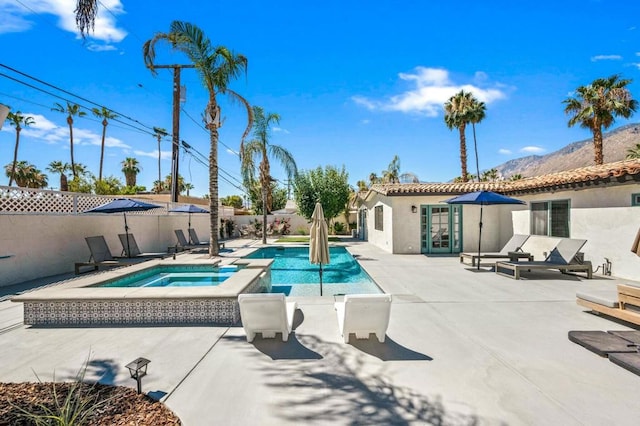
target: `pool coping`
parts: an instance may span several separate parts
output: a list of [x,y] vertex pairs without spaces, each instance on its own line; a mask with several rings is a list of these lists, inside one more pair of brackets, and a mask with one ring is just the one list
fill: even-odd
[[[219,324],[235,324],[240,318],[237,294],[269,291],[271,283],[270,270],[272,259],[258,259],[256,263],[249,259],[212,259],[201,256],[181,256],[176,259],[157,259],[72,279],[52,286],[13,297],[11,301],[23,303],[25,325],[46,326],[140,325]],[[94,285],[163,265],[205,265],[218,266],[222,263],[226,265],[240,264],[245,266],[217,286],[203,287],[121,287],[99,288]]]

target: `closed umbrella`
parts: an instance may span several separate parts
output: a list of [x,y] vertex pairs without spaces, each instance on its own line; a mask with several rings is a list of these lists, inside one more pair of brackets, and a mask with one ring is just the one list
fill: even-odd
[[124,216],[125,231],[127,244],[127,253],[130,257],[131,250],[129,248],[128,228],[126,217],[126,212],[137,211],[145,211],[156,208],[160,208],[161,206],[126,198],[120,198],[86,211],[83,213],[118,213],[122,212]]
[[309,260],[311,264],[319,264],[320,294],[322,297],[322,278],[323,274],[322,265],[331,263],[330,262],[328,240],[328,227],[324,217],[322,205],[318,202],[315,206],[312,216],[312,224],[310,230]]
[[480,269],[481,242],[482,232],[482,223],[483,205],[510,204],[525,204],[525,202],[517,199],[512,198],[490,191],[478,191],[465,194],[444,201],[448,204],[467,204],[480,205],[479,237],[478,248],[478,261],[477,268]]
[[[167,210],[170,212],[188,212],[188,229],[192,228],[191,227],[191,223],[190,218],[192,213],[209,213],[209,210],[203,208],[192,204],[183,205]],[[189,237],[189,243],[192,243],[190,235]]]

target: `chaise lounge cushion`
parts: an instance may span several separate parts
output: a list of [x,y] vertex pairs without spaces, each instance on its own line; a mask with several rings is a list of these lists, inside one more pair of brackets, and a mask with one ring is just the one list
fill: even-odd
[[584,291],[580,291],[576,292],[576,297],[584,300],[608,307],[613,308],[619,308],[619,303],[617,297],[617,292],[614,290],[589,290],[588,292]]

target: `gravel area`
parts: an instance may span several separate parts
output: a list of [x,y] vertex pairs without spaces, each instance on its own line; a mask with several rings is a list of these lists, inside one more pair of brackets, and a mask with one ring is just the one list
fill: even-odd
[[24,413],[39,414],[45,414],[47,409],[55,411],[57,406],[63,406],[65,400],[71,391],[76,398],[70,398],[78,405],[93,407],[92,413],[87,417],[85,422],[76,424],[115,426],[124,425],[152,425],[156,426],[175,425],[181,425],[180,419],[163,404],[144,395],[138,395],[134,389],[96,384],[66,382],[64,383],[0,383],[0,425],[18,426],[36,424]]

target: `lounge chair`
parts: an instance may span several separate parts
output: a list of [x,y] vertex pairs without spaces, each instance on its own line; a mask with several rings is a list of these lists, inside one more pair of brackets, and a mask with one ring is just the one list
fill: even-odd
[[[209,241],[203,241],[205,242],[200,241],[196,233],[195,229],[189,227],[188,231],[190,236],[191,244],[196,246],[200,245],[201,246],[207,246],[209,245]],[[223,241],[218,241],[218,248],[221,249],[225,248],[225,242]]]
[[282,333],[282,341],[287,341],[292,330],[294,313],[297,306],[296,302],[287,302],[283,293],[260,293],[258,294],[240,294],[238,297],[241,318],[248,342],[252,342],[257,333],[261,333],[263,338],[275,338],[276,333]]
[[349,337],[350,333],[354,333],[357,339],[368,339],[371,332],[375,334],[380,343],[385,342],[385,335],[389,323],[391,303],[391,295],[387,294],[372,294],[370,295],[346,295],[343,302],[336,302],[334,306],[337,313],[339,329],[343,337],[345,343],[349,343]]
[[[556,269],[563,273],[574,272],[586,272],[588,280],[592,278],[592,269],[591,262],[579,260],[578,253],[587,241],[582,239],[575,239],[563,238],[558,243],[551,251],[544,261],[527,261],[523,262],[501,261],[496,262],[495,271],[498,274],[505,275],[516,279],[520,279],[520,271],[524,269],[529,271],[537,269],[550,270]],[[508,273],[504,271],[510,271],[513,273]]]
[[81,273],[81,268],[89,266],[93,268],[90,270],[97,271],[102,267],[107,268],[123,266],[139,262],[141,259],[127,259],[117,258],[112,255],[108,246],[103,236],[94,236],[90,237],[86,237],[85,239],[90,251],[89,261],[85,262],[76,262],[74,268],[76,276]]
[[141,252],[138,246],[133,234],[117,234],[123,247],[122,252],[122,256],[128,258],[163,258],[171,255],[167,252]]
[[524,258],[529,261],[533,261],[533,255],[522,251],[522,247],[529,237],[529,235],[518,234],[514,234],[499,252],[481,252],[480,254],[476,253],[460,253],[460,261],[462,264],[465,259],[471,259],[471,265],[476,267],[476,261],[481,261],[478,259],[507,259],[511,261],[515,261]]
[[204,250],[209,247],[205,245],[199,245],[189,244],[185,236],[183,231],[180,229],[174,230],[174,232],[177,238],[178,242],[175,246],[168,247],[171,250],[179,251],[186,250],[192,250],[197,249]]
[[595,291],[580,291],[576,293],[577,300],[576,301],[578,305],[585,307],[595,312],[603,314],[635,324],[640,326],[640,285],[628,283],[630,284],[617,284],[616,291],[605,290]]

